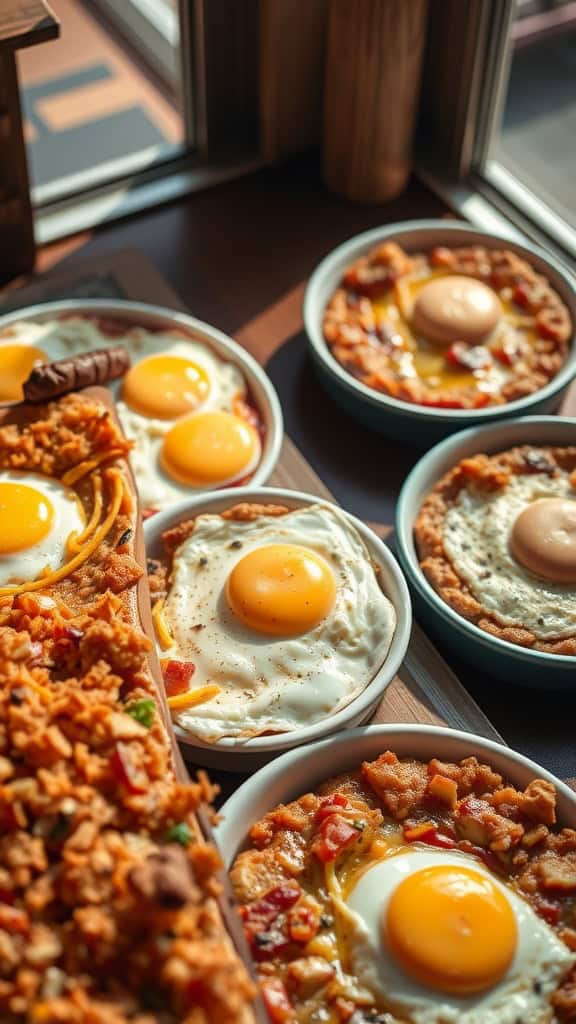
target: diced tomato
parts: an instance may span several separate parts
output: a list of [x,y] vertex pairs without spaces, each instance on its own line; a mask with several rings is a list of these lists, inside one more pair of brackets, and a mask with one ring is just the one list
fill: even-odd
[[514,303],[523,309],[527,309],[530,303],[531,294],[532,288],[524,282],[525,283],[519,283],[515,288],[513,292],[512,299]]
[[148,779],[145,772],[135,764],[133,751],[128,744],[118,741],[111,759],[111,765],[114,773],[121,785],[133,794],[141,794],[146,792],[148,787]]
[[445,358],[450,365],[472,371],[488,367],[492,361],[491,355],[489,351],[486,347],[479,345],[469,345],[463,342],[453,342],[446,351]]
[[323,798],[315,816],[315,823],[319,824],[332,814],[338,813],[344,808],[348,806],[347,798],[343,794],[335,793]]
[[455,836],[441,831],[434,825],[430,823],[423,823],[420,825],[412,826],[404,826],[403,832],[406,842],[422,842],[440,848],[448,849],[453,848],[456,844]]
[[432,266],[437,267],[451,267],[454,265],[455,259],[453,252],[449,249],[445,247],[435,247],[430,254],[429,261]]
[[0,904],[0,928],[10,933],[27,934],[30,928],[30,919],[26,912],[5,904]]
[[332,814],[321,823],[319,833],[312,845],[312,852],[324,863],[334,860],[343,850],[359,837],[360,831],[339,814]]
[[161,663],[166,694],[169,696],[175,696],[187,692],[189,688],[189,684],[195,670],[195,665],[191,662],[185,662],[169,659],[164,659]]
[[561,908],[559,904],[548,900],[542,896],[538,896],[535,902],[535,908],[539,916],[543,918],[546,922],[552,926],[555,926],[559,923],[561,915]]
[[353,267],[348,269],[344,275],[343,281],[344,287],[350,289],[359,295],[374,299],[384,295],[393,285],[399,275],[389,268],[381,266],[365,266],[357,268]]
[[301,887],[295,881],[286,881],[271,889],[259,899],[240,908],[240,915],[244,924],[244,929],[253,954],[256,959],[265,959],[287,947],[291,941],[288,933],[286,912],[297,902],[301,895]]
[[271,1021],[275,1024],[291,1024],[297,1020],[287,992],[283,983],[279,978],[271,977],[261,979],[261,987],[264,1001]]
[[320,907],[316,904],[305,898],[300,900],[292,907],[288,913],[288,929],[290,937],[294,942],[307,943],[317,935],[321,913]]
[[569,324],[566,312],[562,309],[545,309],[539,311],[536,317],[536,327],[538,335],[545,340],[559,341],[566,333],[569,328]]

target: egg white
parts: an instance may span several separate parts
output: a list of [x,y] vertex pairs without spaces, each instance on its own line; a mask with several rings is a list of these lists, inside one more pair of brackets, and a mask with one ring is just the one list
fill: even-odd
[[574,585],[548,582],[522,566],[509,551],[509,541],[515,519],[529,504],[541,498],[556,497],[576,499],[576,494],[566,475],[551,478],[547,473],[522,476],[513,475],[504,489],[492,492],[473,487],[463,488],[445,518],[443,534],[444,549],[458,575],[465,581],[475,598],[504,625],[524,627],[540,639],[570,637],[576,633],[576,599]]
[[54,514],[51,526],[46,536],[32,547],[9,554],[0,554],[0,586],[18,585],[36,580],[44,569],[56,570],[67,562],[66,544],[71,532],[82,532],[85,525],[85,516],[77,494],[58,481],[41,475],[22,471],[0,471],[0,482],[12,482],[28,486],[39,492],[49,500],[54,510]]
[[[364,873],[347,897],[343,916],[349,960],[348,969],[378,1002],[413,1024],[516,1024],[520,1021],[530,1024],[548,1024],[551,1018],[550,997],[575,961],[576,957],[549,927],[515,891],[499,882],[483,865],[463,854],[436,851],[416,846],[409,851],[390,856],[378,862]],[[485,992],[466,997],[446,994],[428,988],[410,977],[397,962],[381,936],[380,919],[396,887],[412,873],[431,866],[464,864],[488,877],[506,896],[514,912],[518,930],[518,943],[512,964],[502,980]],[[411,927],[418,928],[418,921],[414,920]]]
[[[206,344],[182,338],[168,331],[150,332],[140,327],[128,327],[122,336],[109,337],[100,331],[96,323],[80,317],[41,323],[21,321],[10,326],[10,336],[0,337],[0,344],[33,344],[45,352],[49,361],[69,357],[93,349],[124,345],[130,354],[132,366],[151,355],[167,355],[189,358],[205,371],[210,385],[208,394],[198,409],[233,412],[234,398],[246,399],[247,389],[242,372],[235,364],[223,361]],[[163,439],[176,421],[148,417],[130,407],[120,399],[117,403],[117,409],[125,434],[136,443],[130,458],[143,507],[159,510],[193,491],[208,491],[214,487],[195,488],[172,479],[162,469],[159,459]],[[261,451],[259,446],[253,460],[241,473],[219,483],[218,487],[225,487],[251,475],[260,460]]]
[[[292,511],[282,517],[262,516],[251,522],[229,521],[217,515],[198,516],[193,534],[176,550],[164,614],[175,643],[161,656],[195,662],[194,687],[215,682],[222,691],[208,703],[178,713],[177,723],[199,737],[212,740],[225,736],[248,736],[267,731],[287,732],[320,720],[349,703],[366,686],[385,659],[395,628],[395,609],[380,588],[367,550],[359,535],[339,511],[316,505]],[[225,598],[225,583],[235,564],[251,550],[274,543],[294,543],[311,549],[326,560],[336,576],[337,592],[334,606],[327,617],[308,633],[289,638],[267,636],[253,632],[236,619]]]

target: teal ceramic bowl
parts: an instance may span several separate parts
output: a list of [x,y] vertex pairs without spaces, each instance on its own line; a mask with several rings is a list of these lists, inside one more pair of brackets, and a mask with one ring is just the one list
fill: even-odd
[[413,536],[413,525],[422,504],[440,478],[464,458],[480,453],[494,453],[522,444],[547,445],[576,445],[576,419],[553,417],[525,417],[519,419],[464,431],[439,443],[420,459],[405,481],[398,501],[396,515],[396,543],[399,560],[404,570],[413,598],[416,615],[431,635],[452,652],[488,675],[510,683],[538,688],[576,690],[576,657],[549,654],[524,648],[492,636],[456,613],[435,591],[420,568]]
[[499,236],[478,230],[462,222],[438,220],[414,220],[384,226],[358,235],[333,250],[317,267],[309,281],[304,298],[303,315],[311,356],[323,385],[345,412],[379,433],[422,447],[426,447],[466,427],[501,422],[520,415],[555,412],[576,372],[576,345],[573,340],[568,359],[557,375],[544,387],[533,394],[504,405],[475,410],[448,410],[423,407],[396,399],[367,387],[344,369],[332,355],[323,335],[324,311],[346,268],[355,260],[379,243],[393,240],[410,252],[428,251],[438,245],[459,246],[476,245],[513,250],[524,258],[540,273],[544,274],[563,299],[576,325],[576,280],[553,257],[536,247],[528,248]]

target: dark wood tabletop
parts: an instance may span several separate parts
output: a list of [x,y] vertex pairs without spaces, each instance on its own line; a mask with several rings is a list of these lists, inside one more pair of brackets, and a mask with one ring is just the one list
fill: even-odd
[[[315,164],[307,159],[260,172],[121,223],[41,254],[39,265],[44,274],[57,259],[58,272],[123,247],[139,248],[178,292],[193,314],[237,337],[265,365],[279,393],[283,406],[287,431],[338,500],[356,516],[378,523],[391,523],[399,487],[420,454],[414,447],[385,439],[366,430],[344,415],[318,384],[307,352],[300,311],[305,282],[315,265],[331,248],[358,232],[380,224],[414,218],[448,216],[447,208],[418,181],[412,181],[406,193],[394,202],[377,206],[358,206],[339,199],[323,187]],[[576,777],[575,697],[549,691],[543,678],[541,691],[526,690],[494,681],[478,666],[472,669],[448,657],[449,662],[508,743],[561,776]]]

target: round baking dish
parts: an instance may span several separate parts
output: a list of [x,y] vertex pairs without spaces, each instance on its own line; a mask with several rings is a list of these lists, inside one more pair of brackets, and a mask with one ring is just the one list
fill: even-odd
[[576,795],[569,787],[529,759],[499,743],[465,732],[444,727],[413,725],[380,725],[354,729],[346,733],[285,754],[263,768],[235,791],[222,808],[220,822],[216,830],[216,837],[227,868],[231,865],[238,852],[246,845],[249,831],[253,824],[278,804],[287,802],[312,790],[315,786],[340,773],[358,767],[362,761],[373,759],[389,748],[400,757],[415,757],[424,761],[436,757],[441,760],[452,761],[474,756],[492,766],[515,786],[523,788],[536,777],[553,782],[558,794],[558,818],[562,826],[576,827]]
[[[251,771],[284,751],[358,725],[368,720],[376,708],[386,688],[394,677],[404,657],[409,642],[412,618],[410,600],[407,585],[395,559],[386,546],[366,525],[345,511],[345,516],[360,534],[381,574],[383,589],[396,610],[397,625],[387,657],[367,687],[344,708],[322,721],[304,727],[298,731],[256,737],[246,740],[227,737],[212,745],[192,736],[176,725],[175,732],[186,757],[199,764],[223,770],[242,772]],[[161,537],[164,531],[194,516],[204,513],[219,513],[239,502],[272,503],[285,505],[292,509],[319,503],[330,507],[329,502],[310,494],[275,488],[249,487],[230,489],[184,501],[148,519],[143,526],[148,557],[159,558],[162,553]]]
[[527,413],[546,413],[555,411],[576,372],[576,345],[573,338],[567,361],[547,385],[530,395],[503,405],[474,410],[450,410],[426,407],[396,399],[367,387],[342,367],[331,353],[323,335],[323,318],[325,309],[345,270],[352,262],[381,242],[394,241],[410,252],[425,252],[440,245],[455,246],[479,245],[495,248],[505,247],[523,257],[540,273],[545,275],[564,301],[576,326],[576,293],[574,280],[558,261],[537,247],[527,248],[515,242],[474,228],[464,223],[431,219],[401,222],[367,231],[342,244],[326,256],[312,274],[305,293],[303,313],[310,351],[322,382],[342,408],[365,425],[383,434],[424,447],[466,427],[504,420]]
[[576,438],[576,419],[553,417],[524,417],[519,419],[464,431],[441,442],[420,459],[405,481],[398,501],[396,513],[396,545],[399,558],[409,582],[417,613],[427,628],[445,647],[490,675],[507,682],[549,689],[575,689],[576,657],[564,655],[554,655],[528,649],[492,636],[459,615],[438,595],[420,568],[413,536],[413,526],[421,505],[440,478],[464,458],[480,453],[492,453],[505,450],[519,444],[535,444],[574,445]]
[[[283,440],[283,417],[278,397],[267,375],[254,358],[237,343],[216,328],[187,314],[164,307],[126,300],[75,300],[49,302],[22,308],[0,317],[0,331],[15,322],[24,320],[42,322],[65,316],[88,316],[124,321],[131,326],[139,326],[153,330],[167,330],[176,328],[190,335],[191,339],[201,342],[223,360],[236,364],[246,380],[249,394],[261,417],[264,427],[264,438],[261,459],[249,482],[256,486],[263,484],[268,480],[278,460]],[[119,395],[120,385],[118,381],[110,385],[115,396]]]

